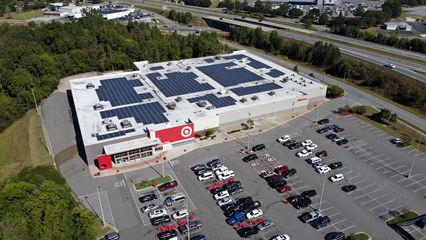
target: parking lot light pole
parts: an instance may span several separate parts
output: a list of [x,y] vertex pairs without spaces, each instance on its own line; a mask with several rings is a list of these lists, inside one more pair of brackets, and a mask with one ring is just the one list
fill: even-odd
[[321,192],[319,205],[318,209],[320,212],[321,208],[322,202],[324,192],[326,179],[327,173],[326,174],[325,172],[322,186],[322,190]]
[[419,148],[419,146],[422,140],[423,134],[421,134],[419,138],[419,140],[417,144],[416,150],[413,158],[413,161],[412,161],[410,169],[407,175],[405,176],[408,178],[410,178],[412,170],[414,166],[414,164],[416,160]]
[[102,225],[104,225],[105,220],[103,211],[102,204],[101,202],[99,189],[102,187],[98,186],[97,189],[97,193],[100,207],[102,218]]

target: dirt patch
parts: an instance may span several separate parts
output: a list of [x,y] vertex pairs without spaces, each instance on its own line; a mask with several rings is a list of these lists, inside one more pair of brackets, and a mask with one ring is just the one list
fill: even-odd
[[55,156],[55,161],[57,165],[57,166],[61,166],[60,165],[68,160],[73,158],[77,153],[78,152],[77,147],[76,145],[72,145],[59,153]]

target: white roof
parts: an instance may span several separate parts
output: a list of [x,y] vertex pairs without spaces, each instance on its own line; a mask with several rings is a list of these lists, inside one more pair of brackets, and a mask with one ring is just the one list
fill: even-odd
[[138,138],[133,140],[116,143],[110,145],[106,145],[104,146],[105,154],[110,155],[114,154],[128,151],[132,150],[149,146],[152,146],[160,143],[161,142],[157,139],[142,138]]

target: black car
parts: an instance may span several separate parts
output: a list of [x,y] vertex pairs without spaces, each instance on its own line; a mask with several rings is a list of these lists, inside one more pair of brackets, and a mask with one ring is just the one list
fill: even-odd
[[232,181],[234,182],[230,182],[223,185],[227,188],[227,189],[235,187],[241,187],[241,182],[239,181]]
[[246,204],[247,203],[253,202],[253,201],[252,197],[248,196],[250,197],[239,198],[236,202],[236,204],[241,206],[242,205]]
[[330,122],[329,119],[322,119],[317,122],[317,123],[321,125],[328,124]]
[[341,168],[343,165],[343,163],[339,161],[340,162],[335,162],[328,165],[328,167],[329,167],[334,170],[335,169]]
[[157,199],[157,197],[155,193],[149,193],[149,194],[139,197],[139,201],[142,203],[148,202],[153,200],[156,199]]
[[105,237],[100,240],[117,240],[121,237],[120,236],[118,232],[112,232],[108,234],[104,236]]
[[207,166],[210,167],[214,165],[216,165],[220,163],[220,160],[219,159],[215,159],[213,160],[212,160],[208,162],[207,161]]
[[237,231],[238,235],[243,238],[247,238],[258,233],[257,229],[253,227],[244,227],[246,228],[242,228],[238,230]]
[[309,190],[302,192],[301,195],[306,198],[311,198],[317,195],[317,192],[314,190]]
[[256,154],[251,154],[249,155],[242,158],[244,159],[241,159],[245,162],[248,162],[253,161],[259,158],[258,157]]
[[237,194],[243,192],[244,190],[244,188],[240,186],[234,186],[236,187],[228,188],[228,193],[231,195]]
[[325,240],[344,240],[346,237],[344,233],[342,232],[331,232],[325,235]]
[[288,145],[288,148],[291,150],[297,149],[303,146],[301,142],[297,142],[295,143],[294,143],[290,145]]
[[323,150],[318,152],[314,155],[321,158],[322,157],[327,157],[328,155],[327,151]]
[[288,146],[293,144],[297,142],[296,140],[292,139],[288,141],[287,141],[281,144],[284,146]]
[[224,211],[224,215],[227,217],[231,217],[232,216],[236,213],[241,212],[237,207],[236,209],[232,209],[227,211]]
[[194,171],[195,175],[199,176],[202,175],[207,172],[212,171],[210,169],[206,168],[205,169],[201,169],[197,170]]
[[192,231],[199,229],[203,226],[202,225],[201,221],[197,220],[193,220],[195,221],[190,221],[190,222],[184,225],[178,227],[178,229],[181,234],[185,234]]
[[261,205],[262,204],[258,201],[252,201],[254,202],[249,202],[240,206],[239,210],[245,213],[247,213],[254,209],[259,208]]
[[290,169],[282,174],[282,175],[284,178],[288,178],[295,175],[297,172],[297,170],[293,168],[291,169]]
[[287,182],[284,180],[278,180],[280,181],[276,181],[268,183],[268,184],[270,187],[275,189],[283,186],[287,185]]
[[204,169],[208,169],[207,168],[204,164],[198,164],[196,165],[191,167],[191,170],[195,172],[195,171],[199,171]]
[[168,215],[164,215],[164,216],[157,217],[150,219],[152,225],[156,226],[161,224],[163,223],[167,223],[171,221],[170,217]]
[[221,186],[221,187],[214,189],[210,190],[210,193],[213,194],[219,193],[219,192],[227,190],[228,189],[224,186]]
[[207,240],[206,236],[202,234],[198,235],[197,235],[190,238],[190,240]]
[[266,148],[264,144],[258,144],[252,147],[252,151],[258,151],[262,150]]
[[349,193],[347,192],[351,192],[357,189],[358,188],[354,185],[346,185],[341,188],[344,192]]
[[310,225],[316,229],[324,228],[325,227],[329,225],[330,223],[331,225],[331,219],[327,216],[322,216],[316,219],[311,222],[310,221]]
[[300,195],[296,195],[288,198],[287,199],[292,205],[294,207],[297,209],[302,209],[307,207],[312,203],[310,199],[302,196]]
[[167,230],[169,231],[164,231],[157,234],[158,238],[161,240],[167,240],[176,236],[177,236],[177,234],[176,230]]
[[338,136],[337,135],[332,133],[333,134],[329,134],[325,136],[326,138],[332,140],[337,138]]
[[350,142],[346,139],[342,139],[342,140],[336,142],[337,145],[342,146],[340,145],[344,145]]
[[325,127],[324,128],[318,129],[316,132],[320,134],[325,133],[329,131],[329,128]]
[[224,211],[228,211],[230,210],[237,209],[240,207],[235,203],[232,203],[228,204],[221,206],[221,209]]

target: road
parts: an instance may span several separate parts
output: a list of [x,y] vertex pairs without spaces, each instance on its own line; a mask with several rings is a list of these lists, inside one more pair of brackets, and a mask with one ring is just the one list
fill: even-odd
[[[293,31],[279,30],[278,31],[281,36],[307,42],[312,44],[318,41],[318,37],[330,39],[335,45],[339,47],[342,52],[348,55],[368,61],[382,66],[382,65],[391,63],[397,66],[394,70],[395,71],[412,78],[426,83],[426,76],[413,71],[416,70],[421,70],[424,68],[424,64],[414,62],[399,58],[396,56],[406,56],[417,60],[418,61],[426,61],[426,55],[385,46],[342,36],[340,36],[323,32],[318,32],[300,28],[269,22],[262,22],[269,25],[280,26],[284,28],[292,30]],[[141,2],[136,0],[121,0],[122,3],[133,4],[138,4],[141,6],[157,9],[163,9],[163,6],[167,6],[167,8],[183,11],[189,11],[195,16],[199,16],[204,17],[208,15],[225,18],[232,19],[236,16],[220,12],[216,9],[203,8],[191,6],[186,6],[178,5],[167,2],[153,1],[153,0]],[[365,48],[372,48],[394,54],[396,57],[389,56],[359,48],[346,45],[345,41],[353,45],[359,45]],[[239,20],[234,22],[238,24]],[[258,27],[256,25],[251,27]]]

